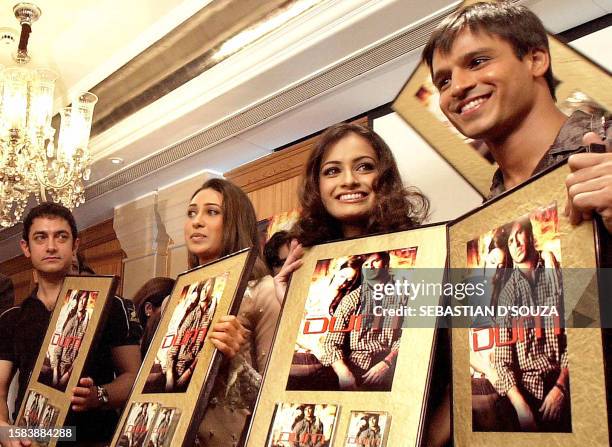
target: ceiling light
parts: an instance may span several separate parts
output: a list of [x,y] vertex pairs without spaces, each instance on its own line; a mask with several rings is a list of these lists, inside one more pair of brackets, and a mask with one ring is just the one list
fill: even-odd
[[118,157],[111,157],[113,158],[109,158],[109,159],[112,164],[119,165],[123,163],[123,159]]
[[72,105],[60,111],[61,119],[60,131],[56,147],[55,140],[56,130],[50,125],[53,116],[54,88],[57,76],[52,70],[26,68],[26,64],[30,61],[27,46],[32,24],[40,17],[41,11],[37,6],[27,3],[19,3],[12,9],[21,26],[21,34],[15,60],[17,66],[0,68],[0,188],[0,227],[11,227],[20,220],[30,196],[34,195],[38,201],[54,200],[71,209],[84,202],[83,181],[88,181],[90,174],[90,160],[88,147],[93,111],[97,98],[93,93],[83,93],[73,100]]

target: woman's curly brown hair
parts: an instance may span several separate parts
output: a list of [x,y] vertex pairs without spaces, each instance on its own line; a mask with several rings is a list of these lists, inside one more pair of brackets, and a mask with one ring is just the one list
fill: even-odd
[[421,224],[429,212],[429,201],[416,187],[404,188],[397,165],[390,148],[376,132],[360,125],[348,123],[341,123],[328,128],[320,137],[308,160],[299,195],[300,204],[302,209],[300,218],[292,230],[292,236],[299,240],[304,246],[310,246],[329,241],[343,238],[341,223],[329,214],[322,203],[319,187],[321,164],[328,149],[349,134],[354,133],[368,141],[377,155],[379,174],[373,185],[373,189],[376,194],[376,205],[367,222],[365,234],[370,234],[411,229]]

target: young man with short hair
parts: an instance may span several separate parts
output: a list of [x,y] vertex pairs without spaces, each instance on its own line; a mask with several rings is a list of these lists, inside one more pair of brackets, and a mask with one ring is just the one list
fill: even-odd
[[[22,401],[65,277],[70,270],[72,259],[78,247],[77,227],[71,212],[60,204],[42,203],[30,211],[24,220],[23,238],[20,243],[24,255],[30,259],[38,279],[38,287],[21,304],[6,311],[0,317],[0,429],[9,425],[9,417],[7,403],[8,388],[15,372],[19,370],[19,389],[15,408],[18,409]],[[79,445],[89,445],[110,440],[119,419],[115,409],[123,407],[140,366],[139,342],[142,331],[131,302],[117,297],[113,297],[109,316],[97,346],[76,388],[70,389],[72,405],[65,426],[76,426],[76,434]],[[30,444],[26,441],[10,440],[6,438],[8,431],[0,431],[0,444],[13,447]]]
[[[579,148],[590,143],[601,142],[590,130],[590,115],[577,111],[568,118],[556,107],[551,62],[546,32],[540,20],[528,8],[507,3],[477,3],[460,9],[446,18],[433,33],[423,53],[423,58],[430,68],[433,82],[439,91],[441,110],[461,133],[471,138],[484,140],[499,166],[492,181],[491,195],[495,196],[508,189],[520,184],[552,164],[568,157]],[[566,212],[575,225],[595,212],[601,215],[608,232],[612,232],[612,153],[588,153],[571,155],[568,163],[572,171],[566,181],[569,199]]]
[[[532,176],[557,162],[569,157],[569,166],[572,172],[566,180],[568,199],[566,211],[574,225],[596,212],[601,215],[608,232],[612,232],[612,153],[570,154],[585,145],[602,141],[591,132],[589,115],[578,111],[568,118],[557,108],[547,34],[539,18],[525,7],[502,2],[481,2],[462,7],[443,20],[432,34],[423,52],[423,59],[429,66],[433,82],[440,92],[440,108],[452,124],[465,136],[485,141],[499,167],[492,180],[490,197],[497,196],[506,190],[522,183]],[[443,437],[433,431],[429,435],[431,445],[440,445],[450,438],[450,417],[439,412],[434,418],[447,418],[443,424],[448,431]]]

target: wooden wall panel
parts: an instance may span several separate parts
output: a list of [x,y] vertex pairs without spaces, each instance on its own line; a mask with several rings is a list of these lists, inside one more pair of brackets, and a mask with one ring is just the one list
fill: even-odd
[[81,251],[85,257],[86,261],[97,274],[116,275],[120,278],[118,285],[117,293],[121,295],[123,280],[123,262],[124,254],[118,240],[114,239],[107,242],[104,242]]
[[17,304],[27,297],[33,289],[35,284],[34,285],[33,275],[31,270],[28,266],[28,269],[14,274],[10,276],[13,283],[15,295],[15,300]]
[[[121,279],[123,268],[123,259],[125,255],[114,232],[112,219],[96,225],[80,232],[80,241],[79,252],[83,253],[87,262],[97,273],[118,275]],[[0,273],[9,276],[13,282],[15,290],[15,300],[17,305],[27,297],[35,285],[30,261],[22,255],[0,263]],[[122,282],[120,279],[118,292],[120,295],[122,288]]]
[[293,210],[299,208],[298,194],[297,194],[301,181],[301,176],[296,176],[272,185],[267,186],[251,192],[247,194],[251,200],[256,211],[258,220],[265,219],[281,212]]

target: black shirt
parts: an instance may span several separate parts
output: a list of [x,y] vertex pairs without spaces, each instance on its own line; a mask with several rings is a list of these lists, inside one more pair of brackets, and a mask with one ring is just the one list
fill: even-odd
[[[19,305],[9,309],[0,315],[0,360],[11,361],[19,372],[19,386],[15,408],[17,413],[23,398],[50,321],[51,313],[37,297],[35,291]],[[115,377],[111,351],[115,347],[129,345],[139,345],[142,329],[131,301],[118,297],[113,297],[111,305],[111,310],[96,348],[90,355],[82,377],[91,377],[96,385],[102,385],[112,382]],[[105,441],[111,438],[118,421],[118,413],[113,410],[93,410],[79,413],[70,411],[65,422],[65,426],[76,426],[77,440]]]

